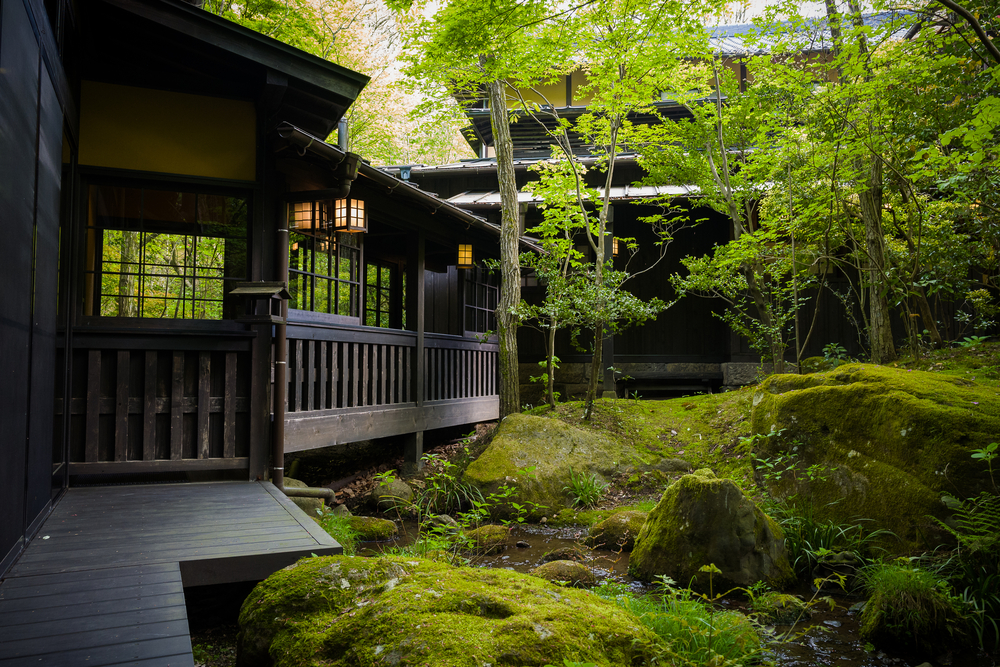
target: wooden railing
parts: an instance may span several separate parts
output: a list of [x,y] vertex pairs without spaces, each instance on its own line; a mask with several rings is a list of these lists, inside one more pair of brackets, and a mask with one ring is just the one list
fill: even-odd
[[492,343],[483,343],[459,337],[434,334],[427,334],[425,340],[425,365],[424,396],[426,401],[447,400],[493,396],[498,394],[497,374],[498,346]]
[[[191,337],[128,339],[107,335],[88,335],[72,352],[73,379],[69,400],[69,465],[72,474],[164,471],[247,467],[249,454],[250,386],[250,342],[245,338],[225,340]],[[55,404],[56,425],[61,424],[67,406],[61,397]]]
[[372,328],[355,328],[288,325],[288,386],[286,412],[298,412],[408,403],[414,401],[413,364],[416,335],[409,332],[389,331]]
[[428,401],[457,400],[495,396],[498,388],[496,373],[497,346],[456,336],[425,334],[423,376],[419,379],[416,361],[418,338],[414,332],[338,325],[289,324],[287,329],[288,349],[288,384],[286,413],[291,413],[412,404]]

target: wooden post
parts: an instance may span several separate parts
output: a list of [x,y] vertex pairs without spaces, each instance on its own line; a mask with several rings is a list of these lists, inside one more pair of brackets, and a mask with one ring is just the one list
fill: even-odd
[[423,452],[423,431],[416,431],[405,436],[404,445],[404,460],[401,472],[405,475],[411,475],[417,472],[424,466],[421,460]]
[[[407,260],[407,301],[406,305],[407,315],[407,327],[416,332],[416,344],[413,354],[412,362],[411,389],[410,393],[418,408],[423,406],[425,386],[425,286],[424,282],[425,264],[425,236],[421,230],[417,235],[416,244],[409,244]],[[409,435],[406,443],[404,457],[404,466],[415,471],[420,469],[423,444],[423,431],[418,431]]]

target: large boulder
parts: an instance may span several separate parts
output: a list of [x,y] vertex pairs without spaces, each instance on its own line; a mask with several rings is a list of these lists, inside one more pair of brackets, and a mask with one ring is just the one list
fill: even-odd
[[518,503],[534,503],[530,516],[534,519],[572,505],[573,499],[564,488],[570,483],[570,469],[576,474],[595,475],[601,481],[606,483],[631,456],[621,445],[606,436],[582,430],[555,419],[518,414],[507,416],[501,423],[489,446],[465,471],[463,480],[476,486],[486,494],[497,491],[504,483],[516,487]]
[[977,385],[970,380],[936,373],[904,370],[869,364],[849,364],[824,373],[805,376],[777,375],[762,383],[753,397],[752,424],[755,433],[763,435],[775,432],[776,436],[756,438],[754,456],[767,462],[757,466],[757,479],[772,495],[810,501],[822,517],[823,511],[841,520],[871,519],[875,526],[893,531],[908,547],[934,547],[942,536],[931,516],[947,519],[948,509],[941,501],[943,494],[971,496],[989,487],[989,478],[984,466],[971,458],[972,451],[995,441],[1000,430],[1000,396],[995,388]]
[[761,580],[778,589],[795,579],[784,548],[784,535],[777,523],[767,516],[730,479],[719,479],[708,469],[684,476],[667,488],[656,507],[651,511],[636,540],[630,559],[629,572],[632,576],[647,581],[658,575],[667,575],[685,587],[690,581],[698,589],[708,591],[710,584],[709,575],[700,569],[712,565],[722,571],[713,575],[711,585],[715,592],[738,586],[746,587]]
[[504,570],[455,567],[443,563],[407,557],[368,558],[337,556],[305,558],[262,581],[245,600],[241,611],[237,663],[241,667],[302,667],[322,664],[328,667],[374,667],[378,665],[432,665],[436,667],[531,666],[562,664],[563,658],[595,663],[601,666],[640,664],[652,659],[658,639],[628,612],[585,591],[563,588],[536,577]]

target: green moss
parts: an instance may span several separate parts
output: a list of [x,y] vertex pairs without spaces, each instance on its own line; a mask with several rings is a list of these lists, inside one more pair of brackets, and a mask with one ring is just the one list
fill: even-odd
[[943,491],[975,494],[989,482],[984,470],[970,456],[972,450],[993,441],[1000,430],[1000,398],[995,388],[981,386],[962,378],[862,364],[850,364],[826,373],[804,376],[772,376],[755,391],[752,423],[754,431],[763,435],[777,429],[781,436],[757,440],[756,455],[762,458],[792,457],[796,467],[779,479],[758,474],[758,481],[778,497],[794,497],[812,502],[815,507],[828,507],[837,519],[862,517],[875,520],[879,526],[892,530],[908,545],[933,546],[938,542],[930,515],[944,517],[945,509],[939,499]]
[[601,400],[596,403],[593,421],[582,422],[582,403],[560,404],[555,412],[545,411],[543,415],[515,415],[504,420],[490,446],[466,471],[465,479],[487,492],[494,491],[505,482],[519,488],[518,501],[530,500],[547,506],[547,510],[532,512],[531,519],[556,515],[558,524],[592,523],[597,515],[575,516],[561,511],[573,501],[563,489],[568,483],[568,467],[579,473],[597,473],[606,481],[618,479],[624,482],[634,475],[635,488],[663,487],[681,473],[694,467],[711,467],[717,474],[746,482],[751,481],[750,456],[740,437],[749,434],[750,392],[743,390],[724,394],[703,395],[663,401]]
[[464,532],[466,538],[467,538],[470,549],[477,554],[488,554],[502,551],[506,546],[508,536],[509,532],[507,527],[499,525],[484,525]]
[[597,582],[594,574],[587,566],[572,560],[553,560],[540,565],[531,571],[532,575],[553,582],[558,582],[580,587],[592,586]]
[[241,616],[241,649],[251,638],[264,647],[277,667],[322,664],[331,667],[366,667],[387,664],[426,664],[442,667],[493,665],[543,665],[568,659],[587,660],[602,666],[630,664],[652,658],[645,652],[657,639],[630,614],[584,591],[564,589],[535,577],[502,570],[459,568],[427,560],[396,558],[362,559],[333,557],[306,559],[261,583],[246,601]]
[[780,527],[768,517],[730,480],[717,478],[711,471],[702,470],[695,474],[683,476],[666,490],[655,508],[650,512],[637,537],[629,563],[629,573],[636,578],[649,580],[658,575],[667,575],[684,585],[693,580],[699,589],[709,589],[708,577],[699,573],[700,567],[713,564],[722,571],[712,579],[715,590],[738,586],[747,586],[762,579],[778,589],[794,579],[784,548],[784,536]]
[[606,519],[596,524],[592,527],[586,540],[586,544],[593,547],[600,547],[609,549],[630,551],[633,549],[635,540],[647,518],[647,512],[625,510],[613,513]]
[[397,535],[398,529],[395,523],[391,520],[373,517],[357,516],[352,516],[348,518],[348,523],[350,527],[357,535],[358,541],[379,541],[391,539]]

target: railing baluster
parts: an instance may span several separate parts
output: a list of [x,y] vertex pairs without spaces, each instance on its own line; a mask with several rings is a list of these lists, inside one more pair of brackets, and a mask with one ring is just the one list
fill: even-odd
[[329,404],[327,399],[328,381],[328,351],[329,343],[326,341],[318,341],[319,349],[318,386],[318,402],[316,409],[322,410],[327,408]]
[[359,384],[359,344],[355,343],[350,343],[352,360],[351,377],[351,407],[355,407],[359,406],[358,388]]
[[305,378],[307,385],[306,393],[305,410],[312,410],[316,408],[315,397],[316,367],[315,341],[305,341],[307,352]]

